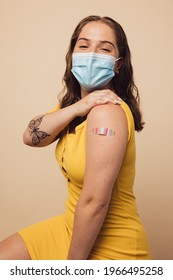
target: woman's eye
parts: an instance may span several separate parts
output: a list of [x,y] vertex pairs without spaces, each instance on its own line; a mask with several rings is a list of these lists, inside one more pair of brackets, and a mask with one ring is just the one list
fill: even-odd
[[80,46],[78,47],[80,48],[88,48],[88,46],[84,45]]
[[106,48],[104,48],[100,49],[106,52],[110,52],[110,50]]

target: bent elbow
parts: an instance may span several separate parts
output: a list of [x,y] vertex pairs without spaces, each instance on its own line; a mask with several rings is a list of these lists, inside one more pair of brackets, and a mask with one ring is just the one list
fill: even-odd
[[102,201],[104,202],[100,202],[98,203],[96,202],[94,203],[95,213],[99,213],[97,214],[102,213],[106,211],[107,211],[108,205],[109,203],[106,201]]
[[86,206],[90,208],[90,210],[94,213],[92,214],[98,215],[104,213],[106,211],[107,211],[109,203],[109,199],[103,199],[98,201],[98,200],[94,198],[90,198],[90,200],[89,198],[87,202],[86,200]]

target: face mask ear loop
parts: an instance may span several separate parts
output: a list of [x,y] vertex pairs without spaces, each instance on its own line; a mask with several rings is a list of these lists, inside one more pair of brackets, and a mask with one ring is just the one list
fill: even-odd
[[124,57],[119,57],[118,59],[117,57],[115,61],[117,61],[123,58]]
[[[116,59],[115,62],[116,62],[121,59],[123,59],[123,57],[120,57]],[[116,70],[118,71],[114,72],[118,75],[119,73],[119,69]],[[114,71],[115,71],[115,70],[114,69]]]

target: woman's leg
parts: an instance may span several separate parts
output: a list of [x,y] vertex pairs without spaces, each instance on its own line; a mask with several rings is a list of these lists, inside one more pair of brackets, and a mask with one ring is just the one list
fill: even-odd
[[0,260],[29,260],[31,259],[25,244],[23,240],[18,233],[15,233],[4,240],[0,242]]

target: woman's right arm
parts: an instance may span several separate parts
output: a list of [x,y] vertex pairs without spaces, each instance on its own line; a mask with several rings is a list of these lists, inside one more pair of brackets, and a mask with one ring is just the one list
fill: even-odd
[[29,123],[23,135],[23,140],[25,144],[34,147],[43,147],[48,145],[52,143],[56,139],[58,134],[75,118],[78,116],[84,116],[89,113],[89,112],[93,107],[101,104],[105,104],[110,102],[116,104],[120,102],[117,98],[116,94],[109,90],[98,90],[89,94],[77,102],[71,105],[51,113],[48,113],[34,117]]
[[43,147],[48,145],[52,143],[56,138],[59,133],[77,116],[76,113],[75,107],[71,104],[70,106],[60,109],[54,112],[48,113],[34,117],[29,123],[23,135],[23,140],[25,144],[30,146],[37,147]]

